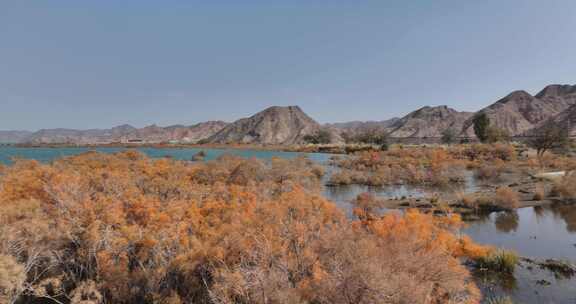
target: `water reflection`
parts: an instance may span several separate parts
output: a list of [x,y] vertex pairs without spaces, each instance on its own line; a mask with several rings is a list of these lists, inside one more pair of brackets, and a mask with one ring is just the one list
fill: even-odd
[[518,288],[518,283],[515,275],[509,274],[500,273],[488,271],[475,271],[474,274],[476,281],[484,290],[484,294],[489,295],[494,295],[504,293],[510,293],[516,291]]
[[327,166],[326,174],[323,179],[323,195],[330,200],[336,203],[339,207],[343,209],[348,216],[352,216],[352,205],[349,203],[356,198],[359,194],[367,192],[373,194],[375,197],[385,199],[398,199],[434,197],[441,197],[446,194],[463,193],[470,193],[478,190],[478,186],[474,177],[471,171],[466,173],[465,183],[441,189],[432,187],[426,187],[406,185],[393,185],[377,187],[361,185],[344,185],[328,186],[329,179],[332,173],[338,170],[332,166]]
[[545,215],[545,209],[541,206],[534,206],[533,209],[534,213],[537,218],[538,219],[542,219]]
[[574,205],[570,205],[559,203],[555,203],[557,204],[553,204],[548,208],[553,213],[555,217],[564,220],[566,227],[567,231],[572,232],[572,233],[576,232],[576,208]]
[[514,232],[518,229],[519,221],[519,217],[516,211],[512,211],[514,212],[502,212],[496,215],[495,221],[494,222],[496,229],[500,232],[507,233]]
[[[554,204],[545,206],[522,208],[514,212],[503,212],[487,214],[476,214],[471,216],[467,226],[463,231],[479,243],[516,251],[519,255],[543,260],[549,258],[567,260],[576,263],[576,205]],[[534,265],[525,265],[518,266],[513,276],[505,276],[487,273],[477,273],[475,277],[485,295],[508,295],[517,303],[575,303],[576,278],[559,278],[551,272]],[[350,202],[359,194],[363,192],[369,192],[381,198],[391,198],[432,196],[443,191],[436,189],[392,186],[379,188],[360,186],[325,187],[324,192],[325,196],[335,202],[347,212],[348,216],[352,216],[352,206]],[[476,191],[475,185],[468,183],[465,188],[455,191]]]
[[519,209],[515,212],[505,212],[495,213],[470,221],[464,232],[480,243],[489,244],[516,251],[524,256],[539,258],[555,258],[576,261],[576,215],[576,205],[553,204],[539,207]]

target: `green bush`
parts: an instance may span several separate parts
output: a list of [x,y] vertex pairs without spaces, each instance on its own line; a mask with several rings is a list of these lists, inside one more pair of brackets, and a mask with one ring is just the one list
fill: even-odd
[[502,273],[507,273],[512,274],[519,260],[519,256],[515,252],[511,251],[502,250],[498,250],[488,255],[483,257],[479,257],[476,261],[476,267]]

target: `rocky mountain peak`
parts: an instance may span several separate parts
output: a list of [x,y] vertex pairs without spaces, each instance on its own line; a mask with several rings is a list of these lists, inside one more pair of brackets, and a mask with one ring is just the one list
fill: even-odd
[[[576,103],[576,94],[569,94],[573,90],[573,86],[559,85],[549,85],[535,96],[533,96],[523,90],[515,91],[478,112],[487,114],[491,121],[492,125],[505,130],[512,136],[522,135],[560,113]],[[463,132],[471,133],[473,122],[471,119],[465,123]]]
[[518,90],[512,92],[506,96],[495,102],[496,103],[501,104],[512,103],[520,101],[529,102],[533,100],[534,98],[532,95],[527,92],[523,90]]
[[462,129],[463,123],[473,114],[466,112],[460,112],[445,105],[439,106],[426,106],[410,113],[394,123],[391,128],[390,137],[441,137],[443,132],[448,129],[453,129],[457,132]]
[[425,106],[409,114],[408,115],[408,116],[413,117],[425,117],[432,116],[445,117],[459,112],[445,105],[440,105],[442,106]]
[[304,136],[316,132],[321,126],[306,114],[299,106],[272,106],[248,118],[239,119],[208,139],[209,142],[216,143],[245,143],[268,144],[292,144],[301,142]]
[[546,98],[551,96],[554,97],[559,97],[566,96],[572,94],[576,94],[576,85],[569,85],[553,84],[547,86],[536,95],[535,97],[541,99]]

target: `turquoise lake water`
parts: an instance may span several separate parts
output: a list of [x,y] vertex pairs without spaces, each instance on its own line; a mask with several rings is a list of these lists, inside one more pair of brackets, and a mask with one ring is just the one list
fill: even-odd
[[[191,160],[192,156],[203,150],[206,154],[205,160],[212,160],[224,154],[230,154],[240,156],[246,158],[255,158],[268,160],[274,157],[289,158],[293,158],[300,155],[304,155],[312,160],[322,163],[329,159],[330,154],[289,152],[258,150],[232,149],[213,149],[191,148],[162,148],[141,147],[133,149],[140,151],[153,158],[167,157],[167,156],[180,160]],[[10,164],[14,158],[34,159],[43,162],[48,162],[61,157],[75,155],[89,151],[97,151],[105,153],[113,153],[128,149],[127,148],[101,147],[90,148],[84,147],[48,148],[29,148],[9,146],[0,146],[0,164]]]

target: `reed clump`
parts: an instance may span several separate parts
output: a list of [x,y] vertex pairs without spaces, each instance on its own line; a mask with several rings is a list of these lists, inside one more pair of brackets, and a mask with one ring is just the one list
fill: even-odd
[[519,261],[519,256],[515,252],[506,250],[496,250],[487,255],[479,257],[475,260],[477,268],[495,272],[499,273],[510,274],[514,272],[515,268]]

